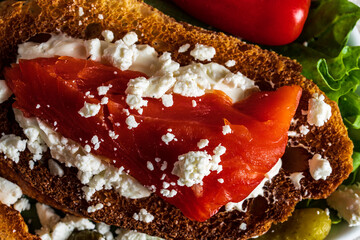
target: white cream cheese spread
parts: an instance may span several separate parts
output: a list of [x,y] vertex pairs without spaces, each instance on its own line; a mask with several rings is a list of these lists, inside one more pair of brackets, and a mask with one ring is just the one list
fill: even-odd
[[327,198],[327,202],[331,208],[337,210],[339,215],[346,220],[349,224],[349,226],[360,226],[360,186],[358,185],[346,186],[342,185],[333,193]]
[[50,150],[52,157],[60,162],[65,164],[66,167],[76,167],[78,170],[78,179],[85,185],[83,188],[87,201],[91,200],[91,196],[97,191],[104,189],[113,189],[123,196],[135,199],[149,196],[150,192],[133,178],[122,170],[123,168],[118,169],[111,164],[104,157],[96,156],[84,150],[81,145],[73,141],[62,136],[53,130],[43,122],[36,118],[25,118],[20,110],[14,109],[15,117],[19,124],[24,130],[33,129],[38,132],[38,141],[41,145],[45,144]]
[[241,201],[236,203],[232,202],[227,203],[225,206],[226,211],[238,210],[239,211],[246,212],[244,211],[248,210],[243,208],[243,203],[248,199],[255,198],[259,196],[263,196],[264,194],[264,189],[263,191],[264,186],[267,182],[271,181],[272,178],[278,174],[282,166],[282,161],[280,158],[277,163],[274,166],[269,172],[265,174],[265,177],[261,182],[246,198]]

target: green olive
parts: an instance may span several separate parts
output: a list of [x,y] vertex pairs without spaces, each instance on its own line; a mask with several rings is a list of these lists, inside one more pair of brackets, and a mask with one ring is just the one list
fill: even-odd
[[103,238],[102,234],[99,233],[95,231],[87,230],[84,230],[80,231],[74,231],[67,240],[99,240],[102,236]]
[[329,217],[324,210],[317,208],[306,208],[295,210],[292,216],[286,222],[275,225],[264,235],[257,239],[264,240],[270,239],[273,240],[321,240],[325,238],[328,234],[331,228],[331,221]]

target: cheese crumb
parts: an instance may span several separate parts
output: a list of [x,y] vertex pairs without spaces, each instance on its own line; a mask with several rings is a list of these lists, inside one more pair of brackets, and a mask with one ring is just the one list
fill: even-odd
[[182,186],[187,185],[185,186],[190,187],[196,184],[202,184],[204,177],[209,175],[211,171],[215,171],[219,172],[222,170],[222,166],[218,164],[221,162],[220,156],[224,154],[226,150],[226,148],[220,145],[214,149],[214,156],[209,155],[206,151],[191,151],[178,157],[178,161],[174,163],[174,167],[171,173],[179,177],[178,181],[178,185]]
[[162,102],[165,107],[169,107],[173,106],[174,102],[173,101],[173,95],[171,94],[165,94],[161,97],[162,101]]
[[183,53],[187,51],[188,51],[189,47],[190,49],[190,44],[187,43],[187,44],[182,45],[178,50],[179,53]]
[[192,100],[192,107],[196,107],[197,106],[197,102],[194,100]]
[[204,60],[210,61],[215,56],[216,52],[215,48],[208,46],[196,43],[195,47],[190,53],[191,56],[193,56],[195,60],[206,61]]
[[149,161],[147,161],[147,168],[151,171],[155,170],[154,169],[154,168],[153,164]]
[[101,103],[99,104],[103,105],[106,105],[107,104],[109,99],[107,98],[109,97],[104,97],[101,99]]
[[97,89],[99,97],[100,96],[105,95],[109,90],[112,86],[111,84],[107,86],[99,86]]
[[57,176],[62,177],[64,175],[64,171],[60,165],[54,160],[53,159],[49,159],[48,163],[49,169],[51,174]]
[[93,104],[85,102],[84,105],[78,112],[82,117],[87,118],[94,116],[98,114],[101,108],[102,107],[98,104]]
[[224,179],[223,178],[219,178],[217,181],[220,183],[224,183]]
[[171,133],[167,133],[161,137],[162,141],[167,145],[170,144],[168,143],[174,140],[174,141],[178,140],[176,139],[174,134]]
[[99,203],[94,206],[89,206],[87,210],[88,213],[92,213],[97,211],[103,208],[105,206],[101,203]]
[[0,152],[4,154],[5,154],[6,158],[8,158],[17,163],[19,162],[20,152],[24,151],[26,147],[27,140],[21,140],[21,138],[13,134],[9,134],[11,135],[3,135],[0,139]]
[[136,33],[134,32],[129,32],[122,38],[124,39],[122,39],[124,43],[128,46],[130,46],[134,44],[138,41],[138,37]]
[[83,16],[84,15],[84,11],[82,7],[80,7],[79,6],[78,11],[79,16]]
[[308,134],[310,130],[309,130],[308,126],[302,125],[299,127],[300,133],[300,134],[305,135],[307,135]]
[[104,19],[104,16],[101,14],[99,14],[98,17],[100,20]]
[[225,64],[226,67],[232,67],[236,65],[236,61],[234,60],[228,60]]
[[244,232],[247,228],[247,224],[245,223],[241,223],[239,227],[241,231],[242,229]]
[[110,43],[111,42],[114,40],[114,33],[112,31],[108,30],[104,30],[101,34],[104,38],[105,41]]
[[198,148],[201,149],[207,146],[208,146],[209,142],[209,140],[207,139],[201,139],[197,144]]
[[319,154],[315,154],[312,159],[309,160],[309,164],[310,172],[311,176],[316,180],[317,180],[321,179],[326,180],[328,176],[332,173],[332,169],[330,164],[328,160],[321,158],[323,157]]
[[134,213],[133,218],[138,221],[143,221],[141,222],[149,223],[153,221],[154,220],[154,216],[148,212],[147,211],[146,209],[141,209],[139,213]]
[[307,120],[310,125],[314,125],[318,127],[323,126],[330,118],[332,114],[331,111],[331,106],[324,102],[325,97],[322,95],[317,94],[319,93],[313,93],[313,98],[309,99],[308,106],[308,113]]
[[8,206],[10,206],[18,201],[22,195],[22,191],[20,187],[4,178],[0,177],[0,202]]
[[161,194],[165,197],[170,198],[174,197],[177,193],[177,191],[173,189],[171,190],[165,189],[161,189],[160,191],[160,195]]
[[2,103],[9,99],[12,94],[11,90],[10,89],[7,85],[5,80],[0,80],[0,103]]
[[139,123],[137,123],[135,117],[132,115],[131,115],[127,117],[125,121],[128,126],[128,129],[130,129],[138,127]]
[[338,214],[348,222],[350,227],[356,226],[360,226],[360,188],[358,184],[355,185],[347,186],[342,185],[326,199],[330,207],[338,211]]
[[225,135],[232,133],[232,130],[230,126],[229,125],[224,125],[226,126],[223,126],[222,130],[223,128],[222,132],[224,136]]

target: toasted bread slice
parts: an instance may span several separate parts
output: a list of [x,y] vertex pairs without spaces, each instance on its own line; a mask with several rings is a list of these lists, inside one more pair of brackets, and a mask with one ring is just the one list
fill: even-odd
[[40,238],[28,232],[28,228],[22,217],[19,212],[15,210],[12,208],[0,203],[0,239],[3,240],[20,240],[18,239],[27,240],[35,240],[40,239]]
[[[40,201],[71,214],[86,217],[124,228],[133,229],[152,235],[166,238],[185,239],[221,239],[232,238],[245,239],[265,233],[273,223],[285,221],[299,200],[310,198],[326,198],[352,171],[352,143],[349,138],[336,103],[326,98],[325,102],[332,107],[332,117],[323,127],[311,127],[308,134],[290,139],[288,148],[283,158],[283,169],[265,187],[265,196],[246,200],[247,212],[236,211],[226,212],[224,207],[215,215],[205,222],[192,221],[183,216],[180,211],[154,194],[147,198],[134,200],[122,197],[111,190],[103,190],[95,193],[93,202],[88,202],[83,198],[82,185],[76,176],[77,169],[63,167],[66,174],[62,178],[51,175],[47,167],[47,155],[30,171],[29,162],[32,158],[30,152],[23,152],[19,164],[0,156],[0,174],[19,185],[25,194]],[[25,2],[6,1],[0,4],[0,69],[15,61],[17,45],[41,33],[65,33],[71,36],[85,39],[100,37],[103,30],[108,29],[113,31],[117,40],[130,31],[135,31],[139,37],[139,42],[151,45],[159,52],[171,51],[173,59],[183,65],[188,64],[194,59],[187,53],[179,53],[177,49],[188,42],[192,47],[198,42],[216,48],[216,54],[212,61],[222,64],[231,59],[238,63],[229,69],[234,72],[240,71],[246,76],[256,81],[261,90],[272,90],[284,85],[300,85],[303,89],[303,94],[295,117],[296,121],[289,130],[295,130],[307,123],[306,115],[301,114],[308,109],[308,101],[314,93],[323,94],[315,84],[301,75],[301,67],[297,62],[269,51],[260,49],[258,46],[247,44],[236,38],[220,33],[212,32],[184,23],[180,23],[138,0],[30,0]],[[331,163],[332,173],[326,180],[314,180],[309,173],[308,161],[314,153],[319,153]],[[0,132],[11,133],[24,137],[22,130],[14,120],[10,100],[0,106]],[[138,222],[131,216],[143,207],[155,217],[151,223]],[[302,189],[296,189],[288,176],[294,172],[303,172],[304,177],[301,181]],[[93,213],[87,211],[88,207],[99,202],[103,203],[105,207]],[[79,6],[83,7],[84,15],[79,14]],[[239,227],[242,223],[246,223],[246,230]]]

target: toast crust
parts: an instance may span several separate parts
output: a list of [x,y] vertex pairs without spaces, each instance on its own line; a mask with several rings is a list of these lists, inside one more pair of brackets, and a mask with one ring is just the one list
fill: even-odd
[[[110,190],[103,190],[94,194],[92,203],[82,198],[81,184],[76,175],[76,169],[63,167],[66,175],[61,178],[51,175],[47,167],[47,160],[51,157],[44,155],[44,160],[37,163],[33,170],[29,169],[28,161],[33,158],[28,151],[22,153],[20,162],[16,164],[0,155],[0,175],[18,184],[26,195],[69,213],[129,229],[134,229],[152,235],[170,239],[245,239],[262,234],[269,229],[272,223],[285,221],[292,211],[298,201],[308,198],[326,198],[352,171],[352,143],[349,138],[336,103],[326,98],[325,102],[332,107],[332,118],[322,127],[313,128],[305,137],[297,137],[294,141],[302,144],[314,153],[319,153],[329,161],[334,172],[325,180],[314,181],[309,172],[307,160],[311,158],[311,154],[301,153],[301,149],[289,146],[283,160],[283,169],[266,186],[266,196],[247,200],[248,212],[235,211],[225,212],[223,208],[216,215],[204,222],[192,221],[183,216],[179,210],[154,195],[144,199],[131,200],[120,196]],[[172,53],[172,59],[184,66],[194,60],[188,53],[178,53],[179,46],[189,43],[192,47],[197,43],[212,46],[216,49],[216,54],[212,61],[224,65],[230,58],[238,63],[229,69],[234,72],[239,71],[249,78],[256,81],[261,90],[269,90],[286,85],[300,85],[304,90],[295,117],[299,121],[289,129],[293,130],[306,123],[306,116],[302,115],[301,110],[307,110],[309,100],[313,93],[323,94],[315,84],[301,75],[301,67],[297,62],[277,54],[243,42],[236,38],[198,28],[185,23],[180,23],[140,1],[134,0],[30,0],[25,2],[5,1],[0,4],[0,69],[15,61],[17,45],[41,33],[65,33],[73,37],[88,39],[101,36],[101,32],[106,29],[113,31],[117,40],[130,31],[134,31],[138,34],[140,43],[152,45],[159,53],[167,51]],[[24,138],[22,130],[15,121],[12,113],[10,100],[0,106],[0,131],[6,134],[13,133]],[[143,207],[155,217],[154,221],[146,223],[134,220],[132,215]],[[291,173],[303,171],[305,177],[301,180],[302,188],[297,191],[287,176]],[[86,208],[101,201],[105,207],[93,213],[88,213]],[[246,223],[247,229],[243,231],[239,229],[240,223]],[[84,15],[79,16],[79,5],[84,9]],[[99,14],[103,14],[103,19],[99,19]]]
[[28,228],[22,217],[19,212],[15,210],[12,208],[0,203],[0,239],[3,240],[16,240],[20,239],[25,240],[40,240],[40,238],[28,232]]

